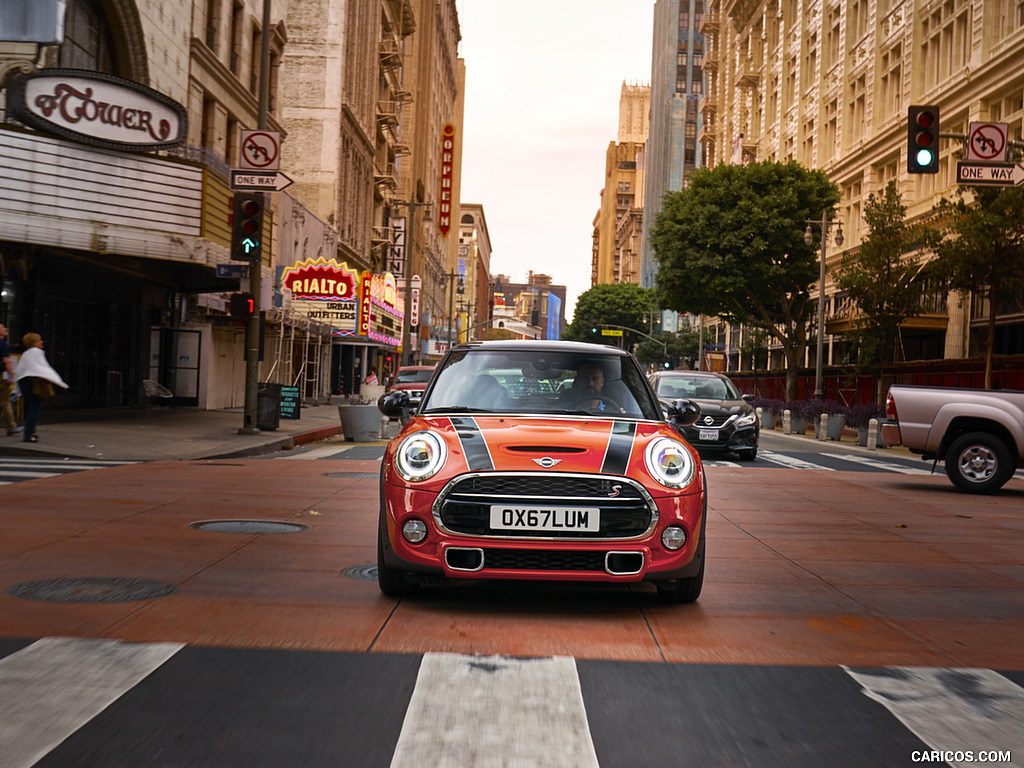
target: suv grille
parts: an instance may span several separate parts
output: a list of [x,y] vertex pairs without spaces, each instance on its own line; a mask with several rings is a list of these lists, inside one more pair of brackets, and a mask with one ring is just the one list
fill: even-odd
[[[434,513],[439,525],[451,533],[475,536],[490,536],[508,538],[597,540],[637,538],[647,533],[656,521],[656,508],[646,491],[634,481],[619,477],[560,474],[487,474],[467,475],[455,480],[442,491],[434,505]],[[573,531],[569,532],[520,530],[512,531],[490,529],[490,505],[561,507],[597,507],[600,512],[599,530],[592,532]]]

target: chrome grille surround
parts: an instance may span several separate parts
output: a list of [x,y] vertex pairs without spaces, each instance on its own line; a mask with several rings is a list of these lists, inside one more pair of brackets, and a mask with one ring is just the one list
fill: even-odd
[[[657,506],[652,496],[639,482],[622,476],[578,473],[538,472],[478,472],[460,475],[446,484],[433,503],[432,512],[437,529],[448,535],[530,541],[625,541],[645,538],[656,528],[659,516]],[[640,509],[650,520],[644,529],[628,535],[557,535],[549,532],[527,535],[517,535],[503,531],[491,531],[488,524],[490,504],[513,503],[532,505],[569,504],[599,506],[604,521],[606,512],[623,514]],[[486,530],[469,532],[450,527],[443,518],[448,504],[459,504],[479,507]],[[619,496],[608,495],[614,486],[619,486]]]

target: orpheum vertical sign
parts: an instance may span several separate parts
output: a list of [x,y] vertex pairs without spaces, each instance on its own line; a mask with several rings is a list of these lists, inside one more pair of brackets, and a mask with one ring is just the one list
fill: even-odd
[[442,237],[446,237],[450,229],[451,221],[455,134],[455,126],[449,123],[444,125],[442,129],[442,147],[439,204],[438,229]]

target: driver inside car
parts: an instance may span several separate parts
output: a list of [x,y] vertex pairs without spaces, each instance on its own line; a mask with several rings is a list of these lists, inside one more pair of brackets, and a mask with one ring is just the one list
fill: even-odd
[[568,395],[568,401],[570,405],[590,410],[605,410],[605,403],[602,396],[605,380],[604,370],[595,362],[584,362],[579,367],[574,381]]

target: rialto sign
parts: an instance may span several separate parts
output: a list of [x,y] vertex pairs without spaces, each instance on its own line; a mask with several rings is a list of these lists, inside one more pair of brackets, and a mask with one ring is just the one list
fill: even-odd
[[13,116],[26,125],[76,141],[110,149],[134,151],[151,151],[181,145],[187,138],[187,114],[183,106],[154,90],[119,77],[97,72],[66,69],[44,69],[33,75],[15,75],[8,88],[8,108]]
[[373,275],[369,272],[358,273],[346,264],[321,258],[314,260],[309,259],[281,269],[280,286],[290,291],[292,309],[313,319],[332,325],[337,336],[366,337],[382,343],[397,346],[399,342],[401,317],[396,308],[397,298],[395,277],[391,274]]

